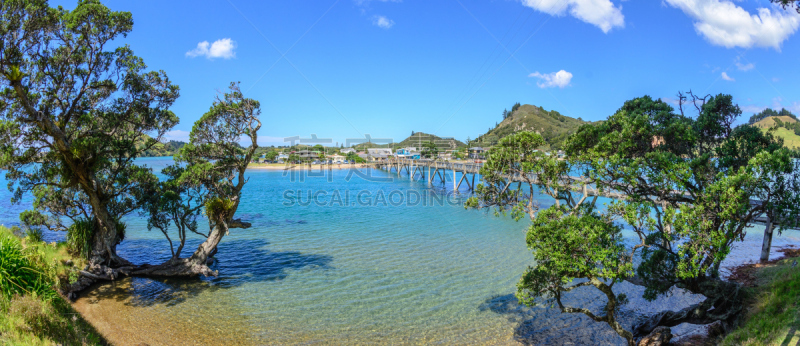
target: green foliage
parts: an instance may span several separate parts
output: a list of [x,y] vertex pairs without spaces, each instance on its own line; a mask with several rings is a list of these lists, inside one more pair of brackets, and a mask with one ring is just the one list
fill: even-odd
[[[238,191],[244,183],[243,175],[246,168],[252,159],[252,155],[258,147],[257,142],[257,132],[261,125],[258,116],[260,112],[260,105],[258,101],[244,97],[241,92],[237,83],[231,83],[229,92],[217,99],[209,110],[194,125],[190,135],[191,142],[183,147],[176,159],[177,163],[188,163],[186,169],[180,179],[196,185],[201,185],[208,189],[211,195],[223,198],[230,198],[232,194],[238,195]],[[237,143],[242,136],[251,140],[251,145],[245,149]],[[228,177],[239,176],[239,182],[235,183]]]
[[[585,203],[587,195],[580,199],[574,198],[572,180],[566,175],[570,170],[569,161],[562,161],[539,150],[546,143],[541,135],[530,132],[520,132],[505,137],[489,151],[487,159],[480,172],[484,181],[476,187],[476,195],[467,200],[465,208],[494,208],[496,216],[509,213],[517,221],[527,215],[532,220],[526,238],[529,249],[533,251],[536,264],[526,270],[517,286],[517,299],[525,305],[557,304],[561,311],[584,313],[596,321],[605,322],[632,344],[632,334],[622,328],[616,320],[617,308],[627,299],[613,294],[613,285],[633,275],[632,252],[624,246],[620,226],[614,223],[614,213],[599,214],[595,209],[596,197],[589,203]],[[607,302],[603,315],[596,315],[587,309],[564,306],[561,299],[563,294],[576,288],[591,285],[606,294]],[[556,204],[540,212],[536,198],[540,192],[556,199]]]
[[217,197],[212,198],[208,199],[205,205],[206,216],[210,218],[216,217],[218,215],[227,215],[234,209],[235,203],[230,199],[223,198]]
[[44,234],[42,229],[40,228],[31,228],[26,231],[26,236],[30,241],[37,242],[42,242]]
[[76,220],[67,230],[66,243],[71,254],[81,258],[88,259],[91,252],[92,244],[92,240],[94,233],[94,223],[88,219],[82,218]]
[[[651,299],[665,292],[677,282],[686,282],[687,288],[698,290],[697,282],[715,277],[718,266],[727,255],[733,242],[742,239],[747,225],[761,211],[772,210],[777,218],[797,212],[796,195],[793,191],[798,179],[787,151],[782,148],[780,141],[749,126],[732,128],[733,120],[742,113],[727,94],[705,99],[696,99],[700,112],[696,120],[674,113],[671,107],[659,100],[644,97],[629,101],[603,124],[583,126],[570,141],[566,153],[583,167],[584,174],[597,181],[598,188],[621,190],[629,197],[624,204],[647,212],[625,221],[642,224],[635,230],[646,240],[642,263],[636,272],[647,282],[646,298]],[[762,206],[750,205],[751,198],[765,201]],[[656,203],[650,196],[659,196],[662,202]]]
[[[134,55],[130,47],[121,44],[121,39],[131,32],[133,21],[130,12],[113,12],[96,0],[81,0],[73,10],[49,7],[46,1],[5,1],[0,12],[2,50],[0,88],[0,165],[4,169],[16,202],[26,193],[34,194],[34,212],[48,214],[46,227],[63,230],[62,218],[93,217],[100,225],[99,232],[116,232],[111,217],[118,218],[136,209],[136,194],[157,179],[149,169],[135,165],[133,160],[155,146],[179,119],[168,109],[179,95],[178,87],[172,83],[163,71],[148,71],[143,60]],[[116,260],[112,244],[104,244],[98,251],[99,260]],[[111,234],[100,238],[112,241],[119,238]]]
[[20,295],[31,294],[44,297],[52,297],[56,295],[53,289],[55,275],[44,263],[45,259],[43,254],[35,248],[25,248],[19,239],[3,230],[0,234],[0,295],[7,299],[14,295]]
[[8,228],[0,227],[0,344],[22,345],[39,344],[93,345],[106,343],[92,327],[65,301],[55,293],[56,286],[67,283],[76,271],[80,261],[69,266],[63,264],[71,258],[65,253],[63,245],[47,244],[33,241],[29,238],[21,239],[17,237]]
[[[466,207],[493,207],[497,215],[509,213],[517,221],[527,214],[533,222],[528,234],[528,245],[535,253],[536,264],[526,272],[519,286],[518,296],[524,303],[533,304],[537,298],[554,299],[563,312],[581,312],[608,324],[632,343],[630,334],[615,321],[615,309],[625,302],[610,289],[617,282],[633,275],[633,257],[640,254],[642,260],[635,273],[645,285],[645,298],[653,299],[675,286],[707,296],[703,306],[683,316],[699,319],[732,319],[741,307],[740,296],[727,291],[733,286],[722,283],[717,277],[720,264],[730,252],[733,243],[742,240],[749,224],[763,213],[789,227],[800,212],[800,171],[780,140],[751,126],[731,126],[741,112],[728,95],[700,98],[689,93],[699,113],[695,119],[677,113],[666,103],[646,96],[628,101],[605,122],[582,125],[566,143],[567,160],[561,161],[537,152],[545,143],[542,135],[526,132],[506,136],[490,152],[481,172],[485,181],[476,188],[476,196],[467,201]],[[607,302],[604,317],[585,309],[562,306],[559,295],[582,285],[591,285],[606,294]],[[557,201],[553,207],[540,211],[534,200],[535,188]],[[640,240],[636,245],[625,247],[619,230],[622,224],[628,225]],[[597,196],[615,198],[604,211],[596,206]],[[584,178],[575,181],[567,172],[579,172]],[[577,277],[587,281],[569,285]]]
[[269,150],[265,155],[265,159],[271,161],[275,161],[279,154],[276,150]]
[[[210,237],[212,233],[230,229],[241,197],[241,191],[247,181],[245,173],[258,148],[257,133],[261,126],[259,101],[243,97],[238,83],[230,83],[229,92],[216,98],[209,110],[194,125],[190,135],[190,143],[184,146],[175,157],[176,164],[167,168],[162,172],[168,177],[165,181],[152,185],[151,189],[145,192],[140,201],[145,213],[149,215],[148,229],[158,228],[170,243],[173,259],[178,257],[185,243],[187,231],[206,236],[206,240],[190,258],[199,261],[198,265],[205,265],[205,260],[215,249],[222,236]],[[202,208],[209,220],[210,231],[206,234],[198,232],[196,219]],[[177,228],[180,243],[176,251],[170,235],[171,224]],[[237,142],[242,138],[248,138],[251,144],[245,148]]]
[[157,143],[148,149],[143,152],[139,157],[170,157],[176,155],[185,144],[187,143],[180,141],[171,140],[165,143]]
[[436,144],[432,141],[427,141],[429,142],[424,142],[422,145],[421,151],[421,155],[426,158],[436,158],[439,151],[439,149]]
[[346,155],[346,159],[351,162],[362,163],[366,162],[367,161],[363,158],[359,156],[354,152],[351,152]]
[[612,284],[619,282],[633,275],[633,267],[624,244],[620,226],[613,223],[609,218],[594,214],[571,213],[563,207],[553,206],[539,212],[534,219],[527,233],[526,240],[529,249],[533,251],[536,265],[527,269],[517,286],[517,297],[521,303],[528,305],[536,305],[539,298],[547,298],[554,300],[567,290],[570,284],[576,279],[599,279]]

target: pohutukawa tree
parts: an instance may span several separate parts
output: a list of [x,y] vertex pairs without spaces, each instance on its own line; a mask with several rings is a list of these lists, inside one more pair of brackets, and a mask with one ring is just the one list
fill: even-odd
[[[467,206],[496,208],[520,218],[526,214],[533,220],[526,239],[538,263],[523,273],[516,295],[523,304],[532,304],[542,300],[554,300],[563,312],[582,312],[597,321],[606,322],[632,345],[636,336],[643,336],[659,326],[673,326],[685,322],[702,324],[720,321],[729,325],[742,309],[742,298],[738,285],[721,279],[718,274],[720,265],[730,251],[733,243],[742,239],[756,217],[766,212],[783,227],[796,226],[800,205],[798,198],[798,170],[780,140],[751,126],[731,126],[741,112],[728,95],[697,97],[680,95],[680,114],[664,102],[645,97],[627,101],[621,109],[602,123],[584,125],[566,142],[567,161],[528,152],[543,143],[533,134],[517,134],[506,138],[491,152],[482,172],[485,180]],[[626,301],[626,297],[613,294],[613,285],[623,280],[645,285],[644,298],[651,300],[675,287],[704,295],[706,300],[682,310],[662,312],[629,331],[615,320],[615,311]],[[580,286],[596,287],[606,297],[607,303],[602,315],[584,308],[563,306],[561,299],[564,294]],[[544,211],[536,207],[534,186],[558,202]],[[623,227],[631,229],[639,240],[627,247],[620,234]],[[693,104],[698,115],[693,119],[684,115],[683,104]],[[525,189],[508,184],[512,176],[532,185]],[[597,205],[597,196],[610,198],[605,209]],[[634,269],[633,260],[641,257],[641,263]],[[568,172],[576,172],[581,178],[568,177]]]
[[61,217],[88,219],[92,226],[89,256],[92,272],[112,277],[116,274],[108,269],[130,264],[116,254],[116,245],[122,240],[120,218],[136,209],[140,188],[156,181],[150,169],[134,165],[134,159],[157,143],[179,120],[169,109],[180,93],[178,87],[171,83],[163,71],[149,71],[142,59],[134,55],[129,47],[116,43],[131,31],[133,24],[130,12],[112,12],[97,0],[80,0],[74,10],[50,8],[44,0],[14,0],[0,2],[0,86],[0,110],[2,114],[0,125],[0,165],[5,170],[16,200],[30,191],[35,195],[34,210],[23,214],[23,222],[63,229]]
[[[184,146],[175,158],[177,164],[164,171],[169,178],[158,187],[159,192],[151,194],[152,198],[145,204],[150,216],[149,225],[162,231],[168,239],[173,250],[171,259],[160,265],[136,270],[132,274],[140,274],[174,276],[217,275],[208,267],[209,257],[216,253],[218,244],[231,228],[247,228],[249,224],[233,218],[241,201],[242,190],[246,182],[245,172],[257,148],[257,131],[261,128],[259,101],[244,97],[237,83],[231,83],[229,92],[215,101],[209,111],[196,122],[190,134],[190,143]],[[185,243],[187,232],[201,234],[205,239],[188,259],[179,256]],[[198,232],[196,220],[200,212],[204,212],[209,224],[209,232]],[[176,251],[168,233],[172,223],[178,233],[178,246]],[[244,147],[238,143],[244,139],[249,145]]]
[[[560,160],[539,150],[546,144],[542,136],[531,132],[521,132],[504,137],[488,154],[487,161],[481,169],[483,182],[476,187],[476,196],[466,202],[466,208],[493,208],[496,215],[510,214],[516,221],[528,216],[532,222],[525,239],[535,258],[536,265],[527,269],[518,284],[517,299],[530,307],[539,303],[556,305],[564,313],[582,313],[599,322],[605,322],[633,345],[633,334],[625,329],[617,320],[618,308],[627,299],[612,292],[614,285],[633,275],[632,255],[640,246],[629,249],[625,248],[620,225],[614,223],[614,212],[599,213],[596,206],[599,196],[619,196],[590,188],[591,181],[569,177],[572,162]],[[598,313],[585,308],[565,305],[562,299],[566,293],[583,286],[593,286],[606,296],[604,310]],[[541,211],[537,200],[539,193],[555,199],[555,204]],[[581,186],[579,194],[572,190]]]

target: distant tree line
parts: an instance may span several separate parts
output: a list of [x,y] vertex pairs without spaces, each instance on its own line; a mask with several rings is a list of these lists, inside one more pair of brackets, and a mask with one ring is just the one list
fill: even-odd
[[504,120],[512,116],[512,114],[518,110],[521,106],[522,105],[518,102],[516,102],[512,107],[511,111],[509,111],[506,109],[505,108],[502,114],[502,119]]
[[186,142],[180,141],[171,140],[163,144],[158,144],[154,145],[151,149],[145,150],[141,157],[159,157],[172,156],[178,153],[182,147],[186,145]]
[[747,124],[754,124],[757,122],[770,117],[787,116],[795,120],[798,120],[796,116],[792,113],[784,108],[779,111],[774,110],[770,108],[764,110],[751,116]]

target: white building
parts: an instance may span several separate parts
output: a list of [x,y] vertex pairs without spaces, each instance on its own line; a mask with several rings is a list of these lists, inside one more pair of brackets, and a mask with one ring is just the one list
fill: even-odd
[[370,148],[368,149],[367,149],[369,157],[373,160],[382,160],[387,159],[393,156],[394,154],[390,148]]
[[346,155],[352,152],[356,152],[356,150],[352,148],[344,148],[340,150],[340,152],[341,154]]
[[326,159],[331,162],[334,163],[342,163],[346,160],[345,156],[335,154],[333,155],[326,156]]
[[287,159],[288,161],[288,155],[286,154],[280,154],[276,157],[276,161],[279,163],[284,163]]

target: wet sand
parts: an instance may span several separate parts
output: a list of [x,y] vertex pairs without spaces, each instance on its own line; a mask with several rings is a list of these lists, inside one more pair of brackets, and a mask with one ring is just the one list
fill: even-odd
[[168,304],[142,304],[137,301],[131,278],[126,278],[116,282],[98,284],[91,288],[71,305],[105,337],[113,345],[125,346],[160,345],[247,345],[257,343],[245,326],[233,327],[229,325],[224,328],[205,317],[194,314],[178,313],[179,308]]

